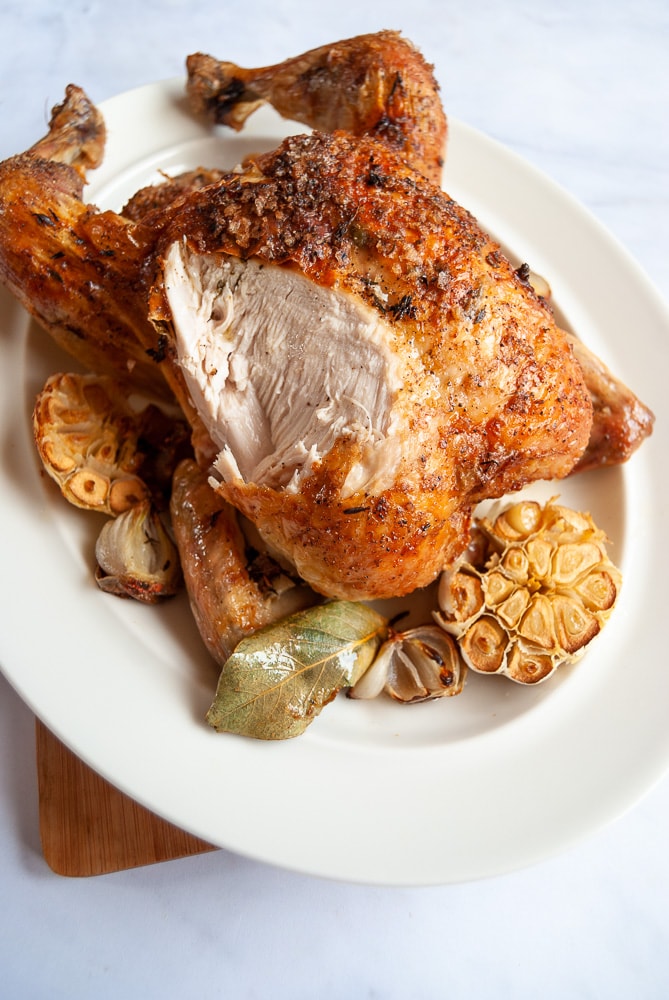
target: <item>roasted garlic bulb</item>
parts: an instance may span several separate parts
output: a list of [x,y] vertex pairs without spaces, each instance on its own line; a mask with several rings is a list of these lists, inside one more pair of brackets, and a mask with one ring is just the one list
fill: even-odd
[[451,570],[442,575],[439,585],[439,611],[433,616],[441,627],[456,638],[465,663],[477,672],[504,675],[521,684],[533,684],[547,679],[561,663],[577,660],[611,615],[621,586],[621,574],[607,556],[606,537],[589,515],[558,505],[553,498],[544,507],[532,500],[513,504],[493,518],[483,518],[476,522],[471,545],[462,560]]
[[349,691],[349,696],[358,699],[372,699],[385,692],[397,701],[409,703],[458,694],[463,690],[466,674],[466,668],[458,652],[457,645],[447,633],[434,625],[424,625],[402,632],[391,632],[389,637],[382,645],[373,662],[362,677]]
[[188,439],[184,422],[165,414],[151,403],[140,410],[132,408],[123,384],[107,376],[69,374],[51,376],[37,398],[33,416],[34,437],[45,469],[58,484],[64,496],[76,506],[115,516],[150,497],[159,502],[162,493],[168,491],[174,466],[182,456]]
[[159,514],[149,501],[144,500],[115,517],[106,521],[97,540],[95,553],[97,562],[96,581],[102,590],[117,596],[133,598],[142,602],[154,604],[177,593],[183,583],[178,551]]

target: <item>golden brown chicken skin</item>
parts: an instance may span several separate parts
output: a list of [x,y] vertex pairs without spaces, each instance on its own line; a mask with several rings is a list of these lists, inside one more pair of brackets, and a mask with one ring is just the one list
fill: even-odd
[[593,422],[587,447],[573,471],[579,472],[625,463],[652,432],[655,418],[652,411],[575,336],[567,334],[576,358],[582,369],[593,405]]

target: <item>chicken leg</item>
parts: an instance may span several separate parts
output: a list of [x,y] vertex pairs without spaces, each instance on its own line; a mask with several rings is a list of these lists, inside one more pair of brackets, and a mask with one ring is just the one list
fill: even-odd
[[393,30],[359,36],[315,49],[276,65],[255,69],[246,69],[201,53],[192,54],[187,60],[188,77],[187,90],[193,111],[209,116],[218,123],[240,130],[251,113],[267,101],[283,116],[324,132],[345,131],[353,135],[375,137],[397,152],[418,171],[436,183],[440,183],[447,131],[447,123],[432,70],[415,47]]

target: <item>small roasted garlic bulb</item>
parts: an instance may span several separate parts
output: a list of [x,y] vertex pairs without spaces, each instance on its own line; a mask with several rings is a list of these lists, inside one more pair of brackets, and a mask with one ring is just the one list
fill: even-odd
[[616,602],[621,584],[621,574],[607,556],[605,535],[594,523],[589,514],[571,510],[551,500],[544,506],[534,501],[515,502],[492,519],[483,517],[474,523],[475,543],[454,568],[441,575],[438,594],[439,610],[434,616],[439,625],[457,640],[464,662],[479,673],[502,674],[521,684],[533,684],[547,679],[561,663],[577,661],[608,619]]
[[128,597],[146,603],[154,604],[177,593],[181,587],[182,575],[178,551],[160,516],[149,501],[143,501],[105,522],[97,541],[95,553],[97,562],[96,581],[102,591],[122,597]]
[[415,702],[459,694],[463,690],[466,674],[466,668],[458,652],[456,642],[445,632],[435,625],[424,625],[402,632],[391,631],[388,639],[383,643],[373,663],[349,692],[349,697],[360,699],[372,699],[385,692],[395,700],[406,703]]
[[65,498],[78,507],[115,516],[150,497],[154,500],[171,480],[172,471],[186,436],[183,420],[169,417],[151,403],[138,410],[131,405],[126,387],[116,380],[106,376],[60,373],[50,377],[36,399],[33,416],[34,437],[45,469],[58,484]]

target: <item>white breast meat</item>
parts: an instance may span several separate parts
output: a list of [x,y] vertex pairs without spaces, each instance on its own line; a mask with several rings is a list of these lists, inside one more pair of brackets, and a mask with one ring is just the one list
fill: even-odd
[[241,481],[297,493],[305,478],[341,438],[358,443],[362,457],[349,471],[341,490],[342,499],[362,489],[381,491],[390,484],[408,433],[406,414],[402,414],[401,399],[405,362],[390,349],[391,331],[379,313],[347,293],[321,287],[294,271],[258,262],[193,253],[183,243],[175,242],[166,256],[165,287],[173,317],[178,358],[192,399],[219,452],[213,468],[223,482]]

